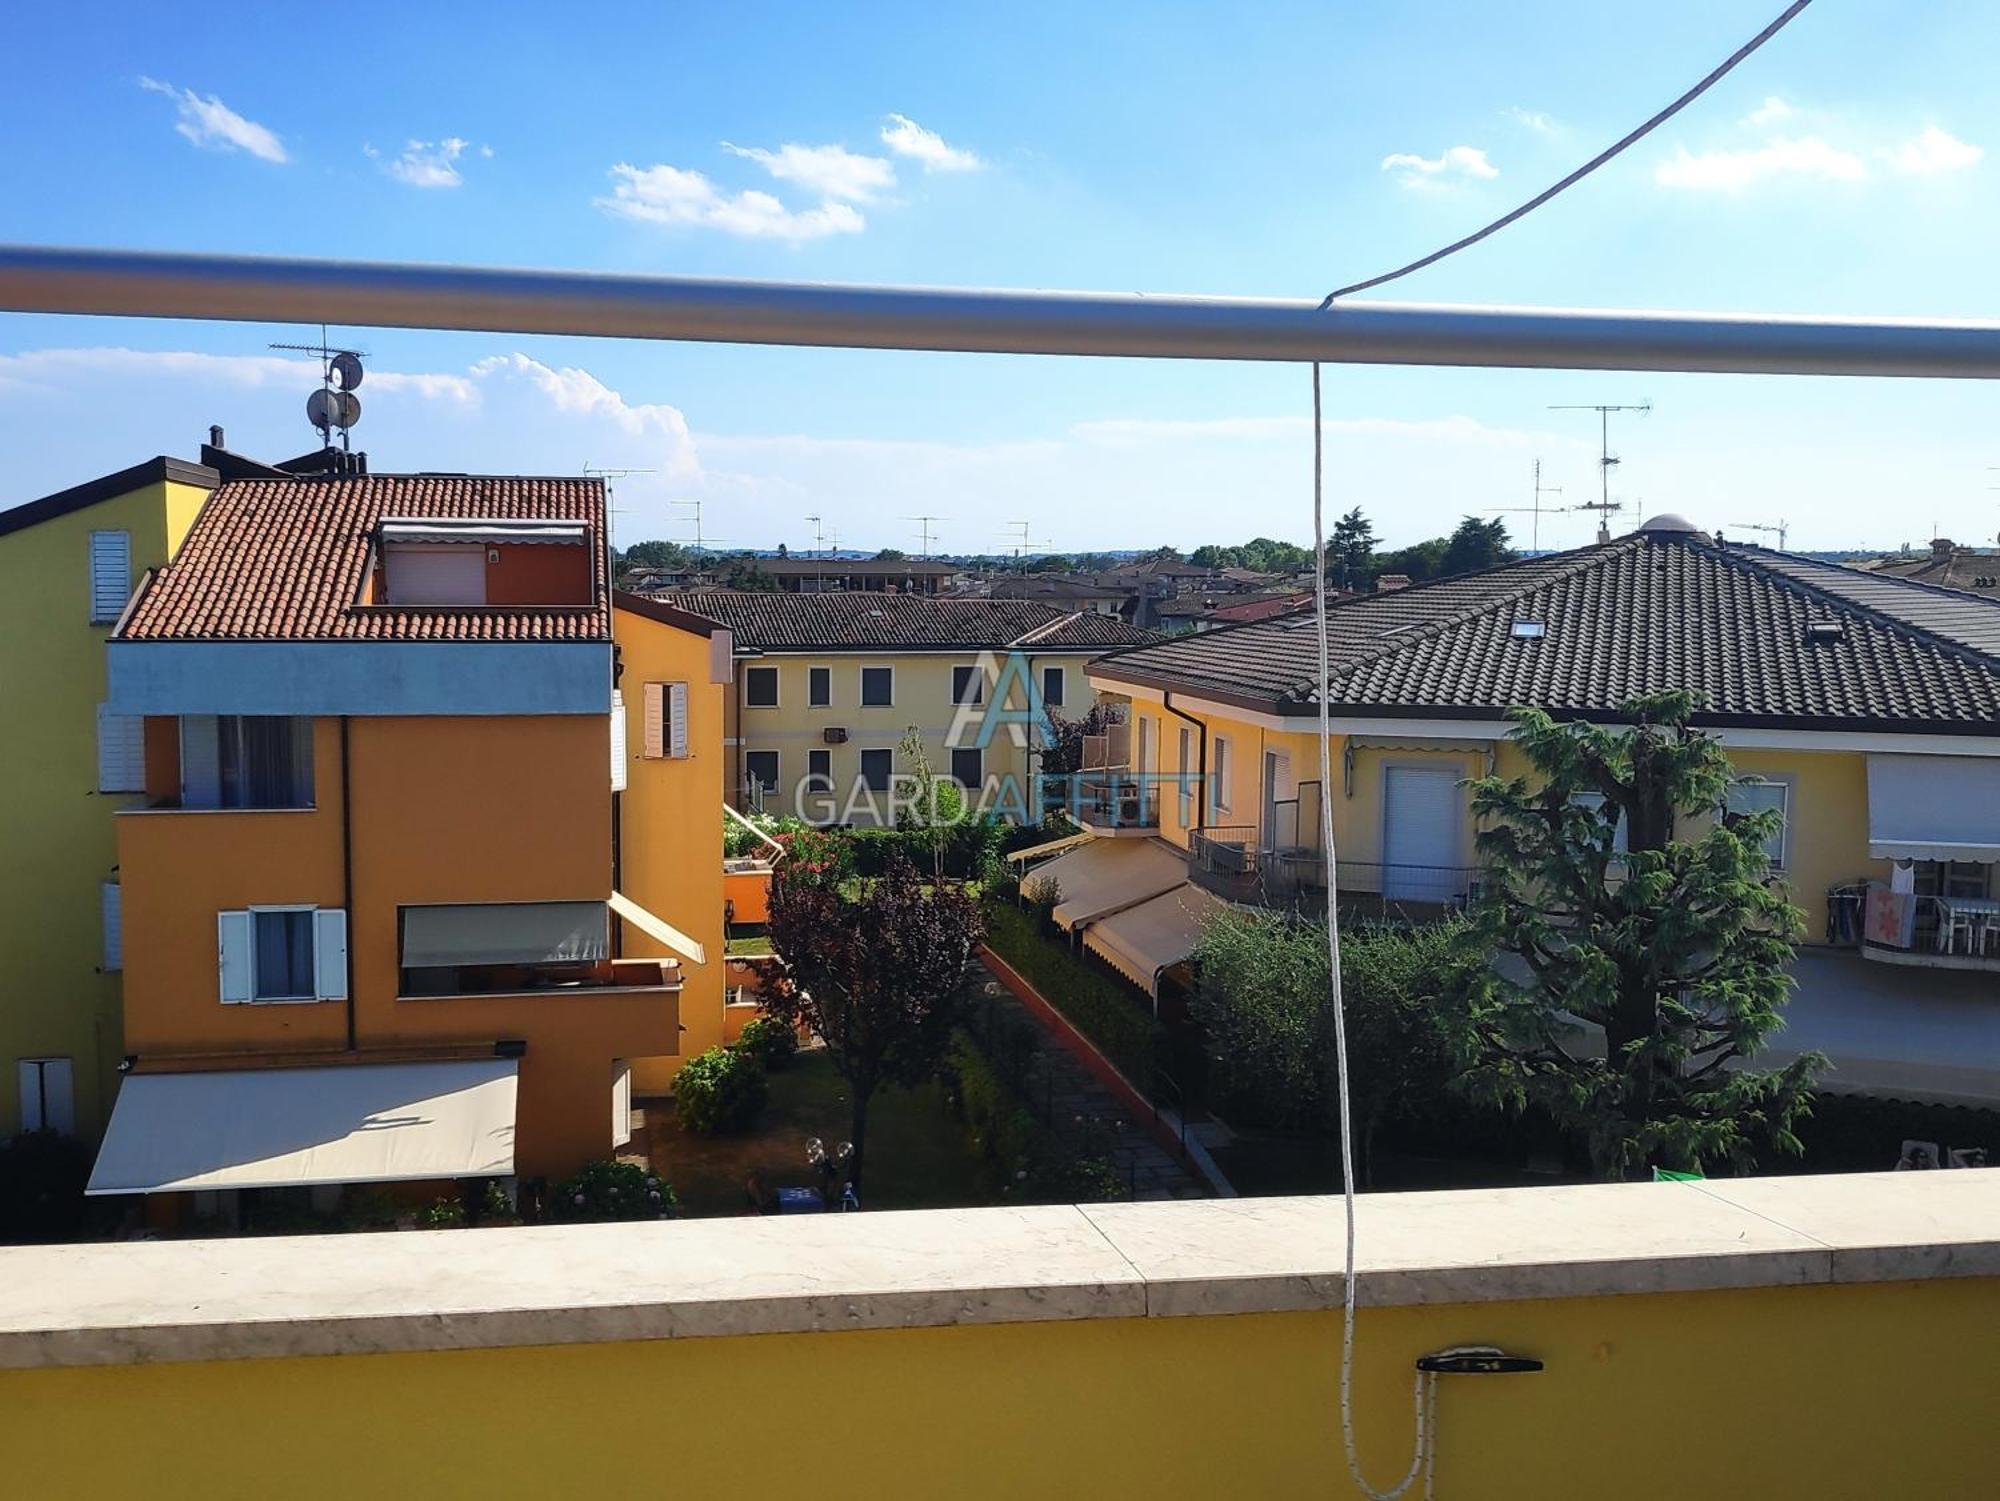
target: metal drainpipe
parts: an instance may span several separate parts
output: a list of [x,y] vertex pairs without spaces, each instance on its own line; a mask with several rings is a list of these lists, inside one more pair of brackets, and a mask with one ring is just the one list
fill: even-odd
[[347,918],[346,985],[346,1045],[349,1052],[358,1051],[358,1042],[355,985],[355,928],[352,831],[349,716],[340,716],[342,854],[343,870],[343,903]]
[[[1205,828],[1207,805],[1208,728],[1204,722],[1173,705],[1171,690],[1163,690],[1162,707],[1196,728],[1199,733],[1199,771],[1200,783],[1195,802],[1195,831]],[[1185,770],[1182,766],[1181,773],[1184,778]]]

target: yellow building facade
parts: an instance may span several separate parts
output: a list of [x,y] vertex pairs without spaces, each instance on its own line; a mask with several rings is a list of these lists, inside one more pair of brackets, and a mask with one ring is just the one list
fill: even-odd
[[120,890],[114,814],[144,793],[137,722],[100,712],[106,701],[105,640],[145,571],[171,560],[218,478],[213,470],[163,457],[0,513],[0,701],[0,880],[0,963],[8,977],[0,1005],[0,1134],[43,1125],[95,1138],[110,1110],[120,1056]]

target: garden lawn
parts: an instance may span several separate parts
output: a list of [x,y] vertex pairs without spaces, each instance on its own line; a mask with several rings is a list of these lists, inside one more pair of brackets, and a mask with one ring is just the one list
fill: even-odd
[[[806,1142],[817,1135],[832,1149],[849,1136],[850,1092],[823,1048],[800,1050],[789,1067],[769,1074],[769,1103],[750,1132],[704,1138],[681,1129],[671,1100],[646,1104],[649,1155],[654,1171],[675,1188],[683,1216],[703,1217],[752,1213],[745,1185],[751,1174],[760,1171],[769,1190],[792,1186],[820,1186],[819,1172],[807,1162]],[[914,1090],[884,1089],[877,1092],[870,1110],[867,1177],[861,1196],[867,1209],[907,1209],[984,1205],[996,1197],[962,1122],[947,1108],[942,1087],[932,1081]]]

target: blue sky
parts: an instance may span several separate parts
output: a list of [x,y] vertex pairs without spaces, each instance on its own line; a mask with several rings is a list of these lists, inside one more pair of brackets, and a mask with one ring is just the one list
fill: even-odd
[[[1586,3],[924,6],[401,6],[357,1],[341,6],[42,6],[14,14],[0,71],[0,240],[824,280],[1316,295],[1453,239],[1558,177],[1698,77],[1776,12],[1776,0],[1637,8]],[[619,537],[690,536],[697,499],[709,540],[810,544],[813,513],[846,545],[914,547],[913,515],[931,513],[941,549],[999,548],[1009,522],[1061,550],[1308,535],[1306,376],[1299,368],[785,350],[343,329],[372,359],[357,439],[380,469],[651,469],[618,485]],[[1582,187],[1490,242],[1381,294],[1409,300],[1993,317],[2000,103],[1989,84],[2000,8],[1967,2],[1858,7],[1824,0],[1691,110]],[[1706,527],[1788,519],[1792,546],[1892,545],[1942,531],[1991,542],[2000,525],[2000,455],[1983,386],[1914,382],[1346,369],[1329,372],[1330,493],[1397,543],[1444,531],[1462,514],[1527,503],[1533,459],[1570,502],[1594,491],[1595,420],[1553,403],[1652,400],[1656,411],[1614,431],[1625,516],[1676,508]],[[300,412],[313,378],[264,347],[317,334],[297,327],[0,316],[0,504],[14,503],[163,451],[190,455],[211,421],[242,451],[279,457],[315,442]],[[1592,518],[1544,517],[1544,546],[1587,541]]]

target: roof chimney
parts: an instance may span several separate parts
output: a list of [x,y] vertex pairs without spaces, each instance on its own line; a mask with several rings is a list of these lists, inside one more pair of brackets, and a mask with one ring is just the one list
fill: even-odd
[[209,430],[209,445],[218,449],[226,447],[224,429],[221,425],[210,425]]
[[1933,561],[1949,561],[1955,554],[1955,545],[1949,538],[1933,538],[1930,543],[1930,554]]
[[1399,573],[1380,575],[1376,581],[1376,592],[1380,593],[1391,592],[1409,587],[1411,583],[1410,575]]

